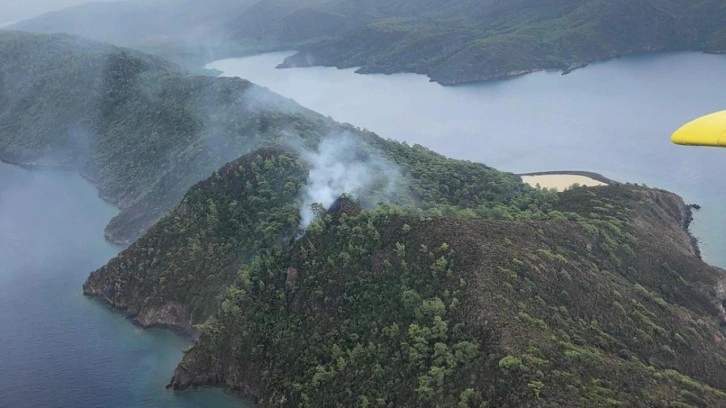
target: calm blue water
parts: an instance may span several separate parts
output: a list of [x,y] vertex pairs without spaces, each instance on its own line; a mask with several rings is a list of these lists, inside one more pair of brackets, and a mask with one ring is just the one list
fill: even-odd
[[274,68],[288,53],[276,53],[251,57],[218,61],[209,65],[229,76],[241,76],[294,99],[303,105],[336,119],[372,130],[384,137],[423,145],[448,156],[482,162],[504,170],[519,173],[552,170],[590,170],[620,181],[641,183],[677,192],[689,201],[703,206],[692,229],[701,240],[705,260],[726,268],[726,161],[726,149],[677,147],[669,143],[670,134],[682,124],[703,114],[726,109],[726,57],[696,53],[663,54],[622,59],[593,65],[564,76],[556,72],[539,72],[510,80],[451,88],[428,82],[427,77],[410,74],[382,75],[357,75],[353,71],[322,67],[279,70]]
[[120,315],[83,296],[80,288],[90,271],[102,265],[121,249],[104,242],[103,227],[115,213],[114,209],[97,198],[96,190],[75,173],[59,171],[30,171],[0,163],[0,408],[79,407],[129,408],[136,407],[243,407],[239,400],[219,392],[194,392],[178,395],[163,389],[188,342],[162,330],[141,331]]

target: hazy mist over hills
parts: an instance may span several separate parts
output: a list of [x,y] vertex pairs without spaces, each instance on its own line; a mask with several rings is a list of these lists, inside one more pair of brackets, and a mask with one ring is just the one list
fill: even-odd
[[[76,5],[88,3],[88,0],[38,0],[28,1],[6,0],[0,0],[0,24],[4,24],[18,21],[33,17],[40,14],[52,11],[59,10]],[[96,2],[111,2],[116,0],[96,0]]]
[[513,76],[544,69],[568,71],[596,61],[649,52],[693,50],[716,52],[726,50],[726,32],[722,23],[726,18],[726,3],[719,0],[655,0],[569,0],[552,2],[547,0],[452,0],[445,2],[422,0],[381,1],[319,0],[170,0],[142,1],[128,0],[109,3],[91,3],[39,16],[13,25],[12,29],[45,33],[63,32],[136,48],[165,57],[186,66],[202,66],[214,59],[282,49],[295,49],[301,53],[287,59],[280,67],[318,66],[357,67],[359,73],[386,73],[409,72],[423,74],[446,86]]
[[207,1],[189,0],[123,0],[119,1],[92,2],[48,12],[5,27],[14,30],[29,31],[39,33],[65,33],[122,46],[128,46],[159,55],[182,65],[193,65],[197,68],[218,55],[227,55],[222,50],[229,48],[223,28],[227,15],[236,15],[255,0],[211,0]]

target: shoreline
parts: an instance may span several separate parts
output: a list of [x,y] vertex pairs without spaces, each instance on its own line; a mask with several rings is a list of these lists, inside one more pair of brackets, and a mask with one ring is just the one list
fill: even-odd
[[[712,265],[703,259],[702,252],[700,246],[701,241],[693,232],[691,229],[691,226],[695,220],[694,217],[694,211],[700,210],[700,205],[696,204],[686,204],[686,207],[684,217],[683,227],[686,233],[690,239],[690,243],[698,259]],[[711,266],[717,267],[715,264]]]
[[30,163],[17,160],[10,159],[4,155],[0,151],[0,162],[5,164],[19,167],[28,170],[41,170],[45,169],[52,170],[73,171],[77,170],[74,166],[59,164],[44,164]]
[[[663,49],[657,48],[626,51],[609,55],[595,56],[579,61],[573,62],[567,65],[553,66],[543,66],[536,64],[529,68],[483,75],[474,74],[465,79],[445,79],[426,70],[422,71],[412,71],[404,68],[382,69],[378,67],[352,66],[332,62],[324,63],[309,63],[305,62],[300,64],[288,62],[287,60],[295,57],[302,58],[312,55],[309,51],[301,51],[292,47],[292,54],[284,58],[282,62],[276,65],[276,69],[323,67],[342,69],[354,69],[356,74],[367,75],[413,74],[425,76],[429,82],[436,83],[444,87],[455,87],[488,83],[513,79],[530,74],[540,72],[559,72],[562,77],[592,65],[628,58],[680,53],[698,53],[714,55],[726,55],[726,50],[688,49]],[[268,54],[264,53],[254,53],[231,58],[242,58],[252,55]],[[205,66],[214,62],[210,61]]]
[[[103,192],[98,182],[94,180],[81,169],[67,164],[41,164],[18,161],[9,159],[0,152],[0,163],[21,168],[29,171],[38,170],[49,170],[73,172],[77,173],[81,178],[92,186],[96,190],[98,198],[107,204],[115,208],[117,212],[114,217],[118,216],[123,210],[122,206]],[[132,243],[119,240],[108,234],[104,227],[104,232],[105,240],[109,243],[121,247],[127,247]]]
[[[134,326],[145,329],[157,328],[167,330],[182,338],[195,342],[199,334],[194,328],[188,328],[172,324],[155,324],[145,325],[137,319],[138,315],[130,313],[126,308],[116,305],[98,294],[86,292],[85,287],[82,292],[83,296],[118,313],[122,314]],[[53,164],[40,164],[23,162],[14,160],[10,160],[6,157],[0,154],[0,163],[10,166],[14,166],[29,171],[39,171],[39,170],[75,172],[82,179],[96,190],[98,199],[115,208],[118,214],[122,209],[109,198],[103,195],[98,184],[88,176],[81,170],[69,165]],[[111,239],[104,229],[104,238],[107,243],[119,247],[122,251],[129,245]],[[92,271],[86,281],[91,277]]]
[[610,185],[613,184],[622,184],[622,183],[604,176],[602,174],[588,171],[570,170],[557,170],[555,171],[544,171],[536,172],[520,173],[516,173],[516,175],[521,177],[528,176],[580,176],[589,178],[602,183]]
[[534,188],[549,189],[553,189],[559,192],[565,191],[575,185],[587,187],[596,187],[622,184],[601,175],[597,173],[585,171],[546,171],[542,172],[537,172],[517,174],[524,183]]
[[113,303],[99,294],[88,291],[84,287],[82,291],[82,296],[91,301],[109,310],[120,314],[135,327],[146,330],[155,328],[169,331],[179,337],[189,341],[194,342],[199,338],[199,332],[192,327],[188,328],[173,324],[167,323],[156,323],[147,325],[138,320],[139,313],[134,314],[125,307],[120,306]]
[[[572,170],[562,170],[560,171],[544,171],[516,174],[517,176],[522,177],[553,176],[576,176],[588,178],[601,184],[598,186],[619,185],[624,183],[613,180],[598,173],[588,171]],[[691,203],[689,204],[684,202],[685,206],[683,217],[683,223],[682,227],[690,239],[690,244],[697,258],[711,265],[707,261],[703,259],[702,252],[700,247],[701,241],[691,230],[691,226],[695,219],[695,213],[701,209],[700,204]],[[675,194],[683,200],[679,193],[673,192]]]

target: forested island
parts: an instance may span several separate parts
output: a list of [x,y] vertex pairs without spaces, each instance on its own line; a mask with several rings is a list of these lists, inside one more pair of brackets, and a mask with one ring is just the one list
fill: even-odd
[[720,0],[560,0],[460,0],[442,1],[420,0],[306,0],[216,1],[203,3],[186,0],[153,3],[129,1],[81,6],[18,23],[12,28],[41,32],[67,32],[159,53],[176,61],[201,65],[214,59],[273,50],[294,49],[300,52],[281,63],[281,67],[321,65],[343,68],[358,67],[359,73],[386,73],[409,72],[423,74],[446,86],[509,77],[546,69],[569,71],[596,61],[643,53],[687,50],[722,52],[726,50],[726,4]]
[[60,167],[78,170],[122,211],[107,228],[108,239],[131,244],[107,264],[90,275],[83,292],[110,304],[144,327],[164,326],[198,338],[185,355],[168,386],[175,389],[205,386],[228,388],[252,398],[261,406],[684,406],[719,406],[726,403],[724,309],[726,271],[704,264],[689,230],[691,210],[675,193],[622,184],[557,192],[530,188],[517,176],[481,164],[450,159],[419,146],[408,146],[324,117],[248,81],[195,75],[169,62],[135,51],[67,36],[1,32],[0,37],[0,158],[19,165]]

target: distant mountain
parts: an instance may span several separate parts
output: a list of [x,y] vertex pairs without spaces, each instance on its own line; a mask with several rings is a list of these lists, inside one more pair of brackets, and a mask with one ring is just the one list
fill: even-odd
[[0,159],[27,166],[62,166],[79,171],[122,211],[106,229],[111,239],[132,244],[86,280],[83,293],[103,300],[145,327],[164,326],[200,336],[177,368],[169,387],[220,386],[252,396],[262,407],[387,406],[405,407],[636,406],[718,407],[726,405],[726,309],[726,271],[704,264],[688,228],[692,212],[678,196],[664,191],[620,185],[598,188],[575,188],[562,193],[530,189],[517,177],[477,163],[448,159],[424,148],[385,140],[369,132],[325,118],[267,90],[243,80],[197,76],[147,54],[68,36],[2,32],[0,36]]
[[[268,26],[277,28],[273,36],[283,42],[298,38],[300,53],[287,59],[282,67],[316,65],[359,68],[360,73],[375,73],[414,72],[427,75],[435,81],[448,85],[505,77],[543,69],[569,70],[591,62],[643,52],[685,50],[726,51],[726,3],[719,0],[692,1],[688,0],[458,0],[440,1],[422,0],[372,1],[333,0],[321,5],[291,7],[287,16],[272,18]],[[309,27],[327,28],[316,35]]]
[[38,32],[62,32],[136,48],[163,56],[186,66],[198,66],[217,58],[282,49],[296,49],[301,52],[284,60],[280,67],[320,65],[344,68],[359,67],[359,73],[413,72],[428,75],[432,80],[448,85],[506,77],[544,69],[572,70],[592,62],[643,52],[689,50],[726,51],[726,3],[720,0],[452,0],[443,1],[423,0],[216,0],[203,2],[199,0],[127,0],[113,3],[91,3],[48,14],[16,24],[10,28]]
[[226,29],[232,39],[246,41],[258,41],[263,43],[284,44],[294,45],[309,39],[316,39],[322,36],[335,36],[349,28],[347,22],[348,16],[320,10],[330,1],[326,0],[262,0],[245,10],[226,23]]

